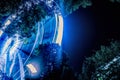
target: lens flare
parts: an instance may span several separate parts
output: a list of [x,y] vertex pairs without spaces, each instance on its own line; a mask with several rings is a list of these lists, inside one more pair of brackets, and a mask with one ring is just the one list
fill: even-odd
[[37,71],[34,65],[30,64],[28,64],[26,65],[33,74],[36,73],[37,73]]

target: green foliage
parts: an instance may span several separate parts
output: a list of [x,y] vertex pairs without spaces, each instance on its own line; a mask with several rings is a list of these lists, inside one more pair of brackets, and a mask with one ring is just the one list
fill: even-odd
[[115,42],[111,42],[110,45],[111,46],[101,46],[101,49],[96,51],[95,55],[93,55],[93,56],[86,59],[87,62],[89,62],[93,61],[95,63],[96,67],[98,67],[103,64],[110,61],[111,60],[120,53],[120,43],[116,41]]
[[52,43],[48,43],[46,44],[42,44],[37,47],[34,51],[34,55],[38,55],[37,56],[41,54],[41,53],[44,54],[42,53],[46,54],[55,53],[60,53],[60,46],[58,44]]
[[0,16],[7,16],[12,13],[14,13],[19,6],[17,5],[20,5],[22,1],[23,0],[3,0],[1,1],[0,2]]
[[[42,21],[40,20],[44,19],[47,14],[47,12],[45,10],[43,6],[32,6],[32,7],[29,11],[25,10],[24,9],[24,13],[21,16],[21,21],[19,22],[14,21],[12,22],[13,24],[8,27],[5,31],[8,35],[9,36],[13,36],[16,32],[18,33],[23,37],[27,37],[27,38],[31,37],[32,33],[35,33],[36,31],[36,27],[35,25],[38,21]],[[2,25],[2,20],[3,18],[15,13],[16,12],[17,12],[19,6],[24,3],[24,0],[4,0],[0,2],[0,25]],[[56,1],[59,5],[61,4],[61,6],[60,7],[64,9],[63,11],[64,15],[67,15],[71,13],[79,8],[79,6],[83,6],[81,7],[86,8],[87,6],[91,6],[91,4],[92,4],[90,0],[64,0],[61,2],[61,0],[56,0]],[[64,4],[64,8],[63,6]]]
[[[120,55],[120,42],[116,41],[112,42],[111,42],[109,46],[101,46],[100,50],[97,50],[93,56],[86,58],[86,59],[82,67],[82,73],[81,74],[82,80],[93,80],[91,76],[95,73],[95,72],[101,65],[105,65],[105,64],[110,62],[112,60],[117,56]],[[101,80],[101,77],[98,77],[99,80]]]
[[102,77],[99,77],[98,80],[103,80]]
[[[20,5],[22,3],[23,0],[2,0],[0,1],[0,26],[2,24],[2,19],[3,19],[3,17],[9,16],[10,14],[15,13],[19,6],[18,5]],[[0,27],[1,27],[1,26]]]
[[120,79],[120,72],[119,74],[120,70],[120,56],[119,55],[115,57],[113,57],[115,58],[104,65],[101,65],[101,67],[98,67],[95,72],[92,76],[92,79],[94,80],[95,78],[95,80],[100,77],[104,80],[116,80]]
[[[26,11],[28,10],[24,10],[24,12],[21,16],[21,17],[20,21],[16,22],[18,21],[13,21],[11,25],[7,27],[5,31],[8,35],[8,36],[12,36],[16,33],[20,34],[22,38],[23,37],[24,37],[28,38],[31,37],[32,33],[36,34],[36,29],[37,31],[36,27],[37,28],[35,24],[39,21],[40,21],[45,18],[45,17],[47,14],[47,13],[44,8],[45,7],[41,6],[36,5],[38,6],[34,6],[30,9],[32,10]],[[11,13],[8,15],[13,14],[11,12],[11,8],[10,11],[8,8],[8,12]],[[2,16],[4,16],[3,14]]]
[[120,3],[120,0],[109,0],[112,2],[116,2]]
[[34,6],[34,8],[33,6],[31,10],[24,13],[24,15],[22,15],[22,20],[21,18],[22,23],[18,24],[19,26],[18,25],[20,32],[21,30],[20,35],[24,37],[29,37],[27,38],[31,37],[32,33],[35,33],[36,31],[37,26],[34,25],[39,21],[40,21],[45,18],[45,17],[47,14],[48,13],[44,10],[43,6]]
[[[50,66],[54,66],[52,67],[53,69],[52,71],[48,71],[46,75],[42,78],[39,78],[39,80],[76,80],[75,75],[74,77],[74,73],[73,71],[68,64],[68,57],[65,52],[62,51],[60,46],[58,44],[52,43],[46,43],[48,44],[43,44],[38,46],[34,51],[34,53],[33,51],[34,55],[38,56],[42,56],[44,63],[48,62],[46,63],[51,63],[53,64],[49,66],[50,69]],[[45,69],[47,70],[47,65]],[[57,58],[60,57],[61,59]],[[61,58],[60,56],[61,54]],[[59,61],[57,60],[59,59]],[[54,65],[53,63],[54,61]],[[58,67],[55,67],[56,66]]]
[[78,9],[79,9],[80,6],[84,8],[88,7],[86,6],[91,6],[92,4],[91,0],[64,0],[63,3],[64,7],[64,11],[65,15],[71,14],[72,12]]

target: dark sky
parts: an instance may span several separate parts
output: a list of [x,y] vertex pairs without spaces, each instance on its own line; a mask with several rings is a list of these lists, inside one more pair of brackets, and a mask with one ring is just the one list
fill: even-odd
[[81,66],[83,61],[85,57],[89,56],[94,53],[93,50],[101,49],[100,48],[101,45],[105,45],[109,44],[110,40],[112,39],[116,40],[120,40],[120,30],[119,32],[120,24],[120,3],[113,3],[106,0],[94,0],[92,6],[85,9],[81,8],[78,10],[74,12],[70,15],[64,18],[64,30],[63,45],[63,49],[67,52],[70,57],[70,63],[76,70],[80,70],[80,66]]

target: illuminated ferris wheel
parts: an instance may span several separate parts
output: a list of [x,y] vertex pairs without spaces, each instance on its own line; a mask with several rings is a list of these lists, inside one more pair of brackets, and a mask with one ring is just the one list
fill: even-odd
[[[32,64],[28,64],[29,59],[34,53],[35,48],[42,44],[53,43],[58,44],[60,47],[61,45],[63,33],[63,19],[62,15],[60,11],[61,11],[59,7],[55,1],[53,0],[27,0],[29,1],[24,1],[24,3],[23,4],[19,6],[19,8],[16,13],[12,14],[3,22],[2,27],[0,30],[0,36],[1,40],[0,47],[0,56],[3,61],[4,59],[3,63],[0,64],[0,72],[1,70],[3,74],[4,72],[6,76],[11,77],[16,80],[24,80],[25,76],[26,68],[27,67],[32,71],[34,72],[32,73],[37,73],[37,71],[33,65]],[[10,31],[12,30],[9,30],[9,27],[12,27],[13,31],[14,29],[13,25],[17,25],[15,26],[17,27],[19,23],[16,22],[18,22],[22,23],[21,19],[21,15],[26,12],[25,11],[25,10],[28,11],[32,10],[32,7],[37,5],[38,6],[44,6],[44,9],[42,10],[45,10],[47,14],[45,18],[40,21],[36,22],[34,26],[31,27],[35,27],[35,33],[29,33],[32,35],[28,38],[21,36],[19,28],[18,29],[12,36],[7,36],[10,34],[6,33],[6,30]],[[28,53],[29,53],[25,59],[23,59],[23,57],[24,53],[25,52]],[[18,67],[16,69],[16,66],[20,66]],[[24,52],[22,52],[21,50],[23,50]],[[15,64],[18,63],[17,65]],[[24,27],[26,27],[25,25]],[[18,76],[19,75],[21,76]]]

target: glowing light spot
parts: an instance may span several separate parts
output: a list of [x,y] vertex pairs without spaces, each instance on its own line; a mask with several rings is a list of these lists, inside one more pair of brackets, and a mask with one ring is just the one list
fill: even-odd
[[32,73],[37,73],[37,71],[34,65],[30,64],[27,64],[27,66],[30,70]]
[[58,34],[56,42],[57,43],[60,45],[61,45],[63,34],[63,20],[62,16],[58,16],[59,18],[59,25],[58,30]]
[[7,23],[6,21],[5,26],[7,26],[12,22],[9,20],[7,20]]
[[2,36],[3,32],[4,31],[0,30],[0,38]]
[[10,20],[7,20],[4,25],[2,29],[5,29],[9,24],[10,26],[11,22]]
[[16,15],[12,15],[12,18],[16,18]]

